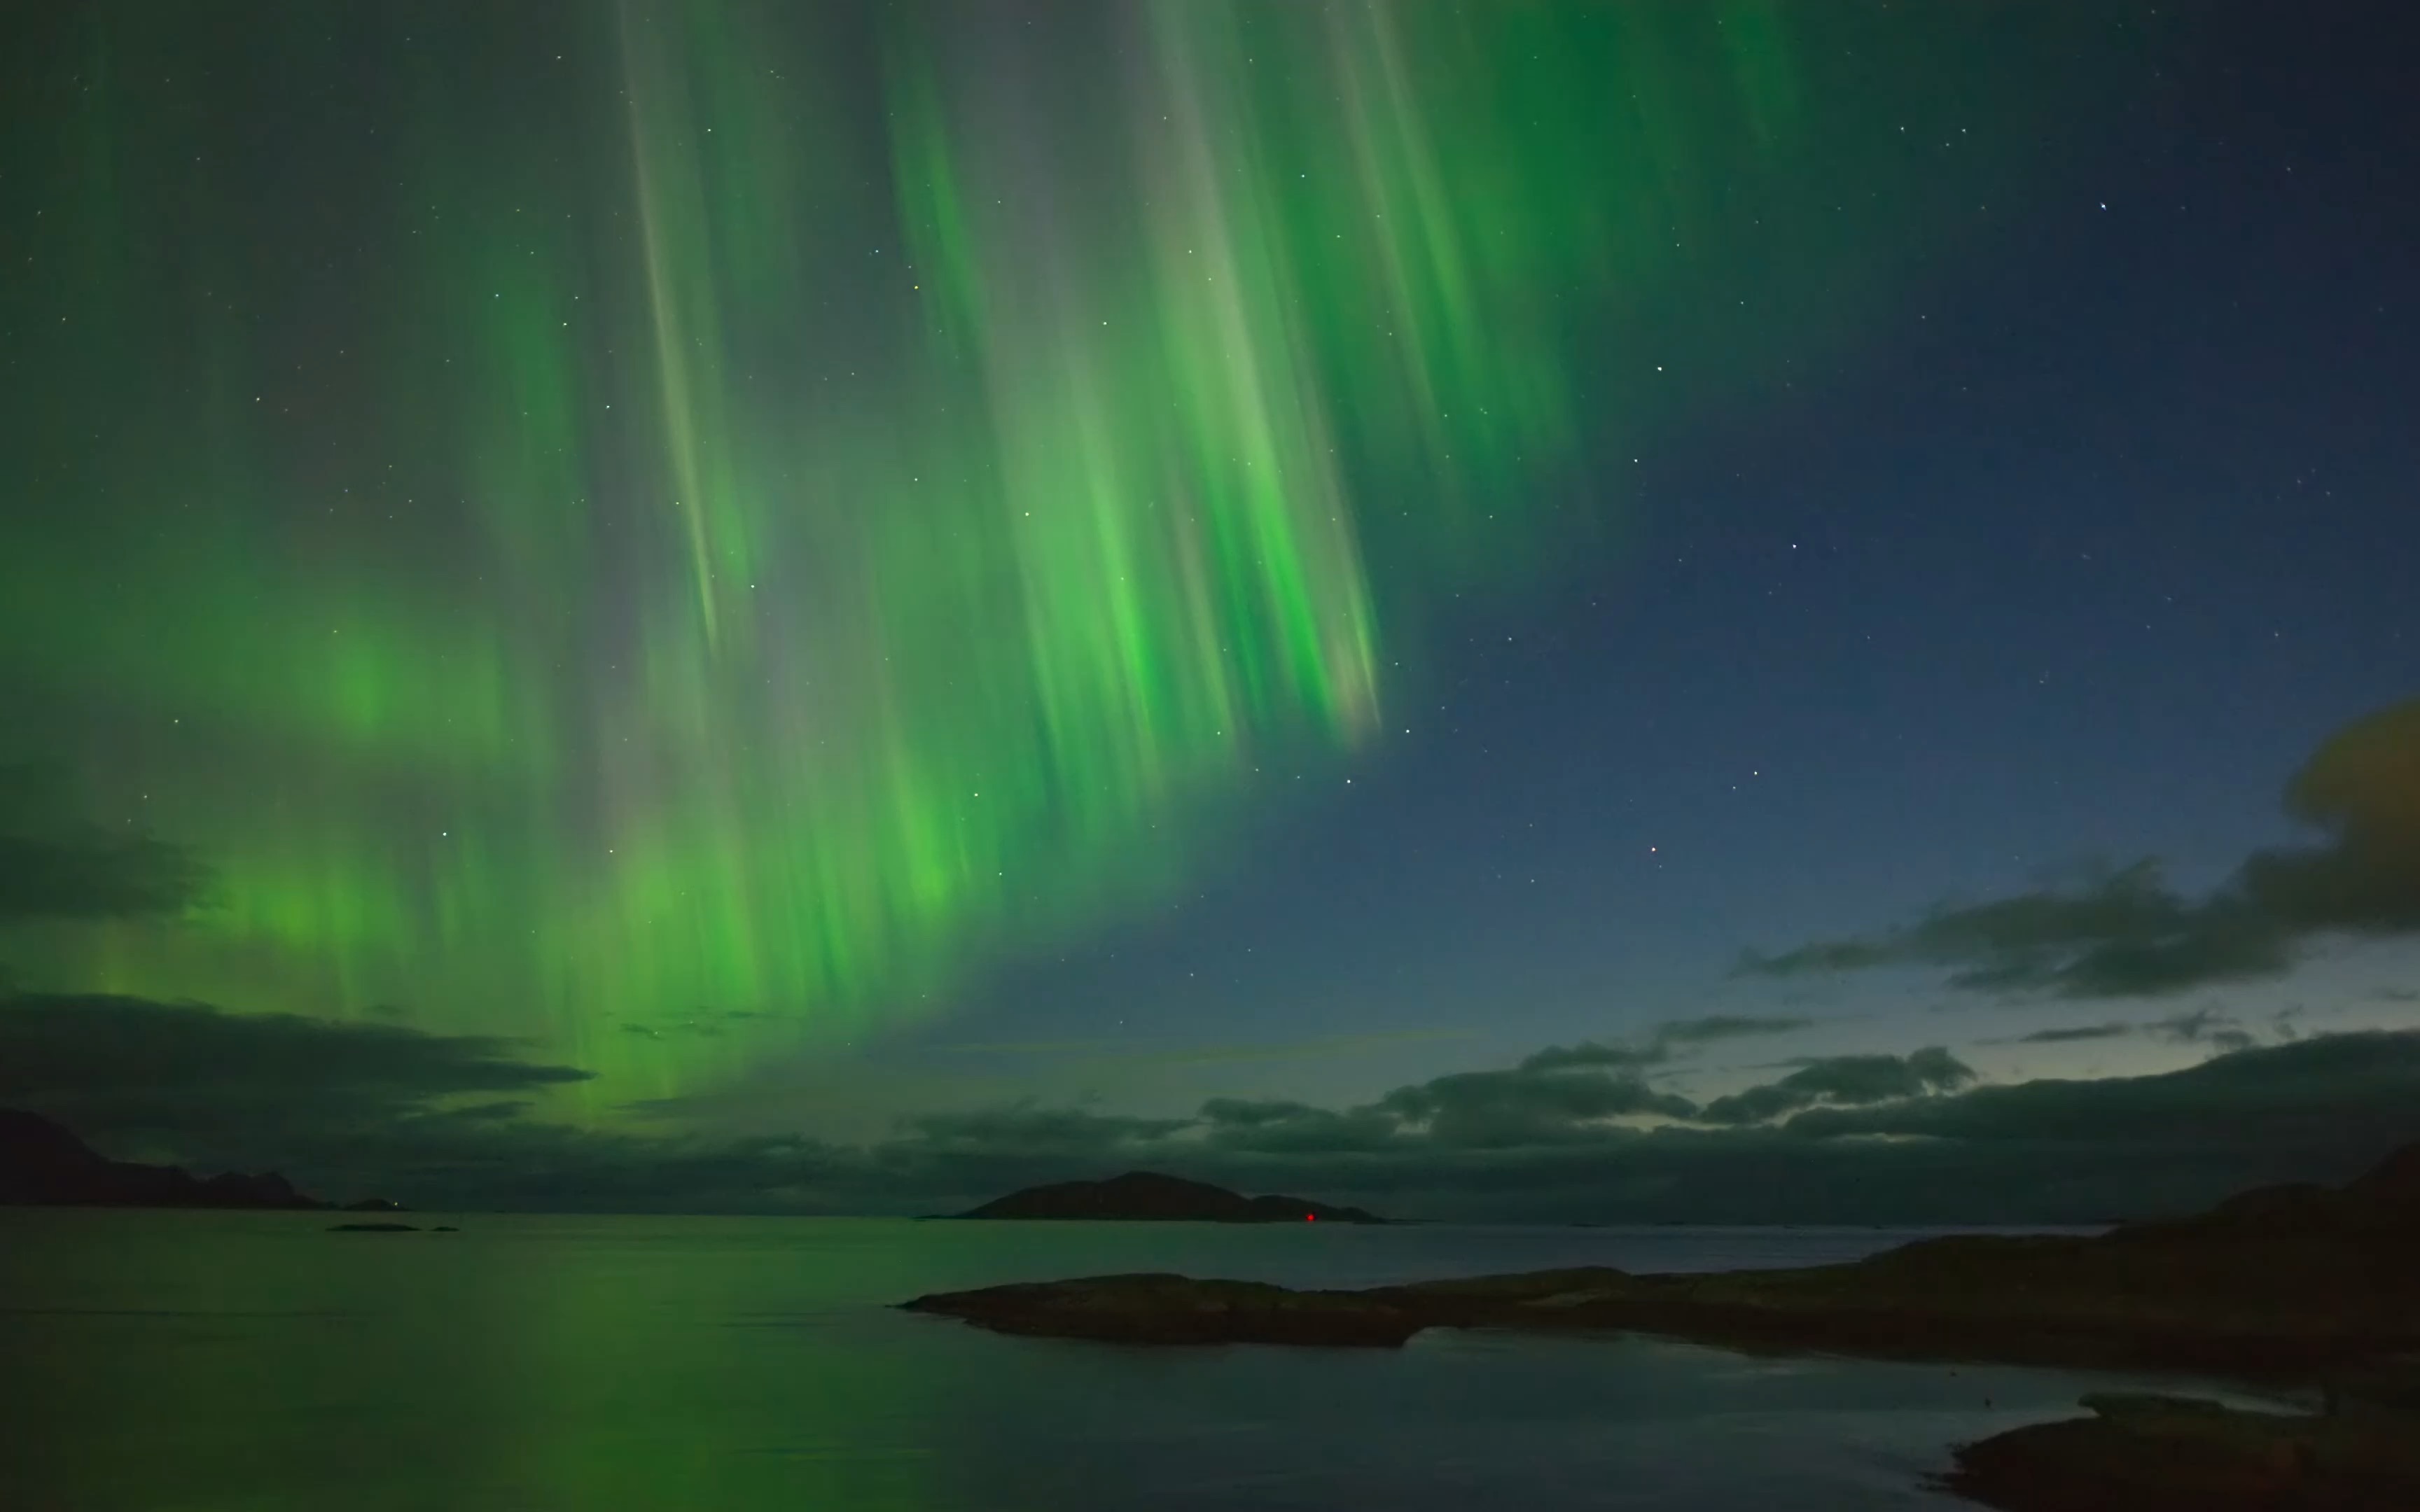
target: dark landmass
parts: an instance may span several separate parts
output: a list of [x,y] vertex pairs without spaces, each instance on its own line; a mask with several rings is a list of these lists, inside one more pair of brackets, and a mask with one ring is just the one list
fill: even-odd
[[280,1175],[231,1173],[202,1179],[176,1167],[111,1161],[98,1154],[64,1127],[27,1111],[0,1109],[0,1205],[31,1205],[318,1210],[327,1205],[299,1192]]
[[1136,1344],[1271,1343],[1322,1346],[1398,1346],[1428,1323],[1380,1292],[1301,1291],[1264,1283],[1194,1279],[1172,1273],[1136,1273],[1068,1282],[1001,1286],[975,1291],[927,1295],[901,1304],[906,1309],[955,1316],[995,1332]]
[[[71,1132],[50,1119],[23,1110],[0,1109],[0,1206],[130,1207],[321,1211],[333,1206],[300,1192],[277,1173],[230,1173],[200,1179],[178,1167],[112,1161],[94,1151]],[[369,1198],[347,1205],[345,1211],[400,1211],[401,1205],[383,1198]]]
[[329,1232],[365,1232],[386,1233],[417,1232],[421,1231],[415,1225],[396,1222],[352,1222],[330,1226]]
[[1152,1172],[1135,1171],[1101,1181],[1069,1181],[1022,1189],[954,1217],[968,1219],[1077,1220],[1093,1221],[1184,1221],[1233,1223],[1333,1222],[1379,1225],[1388,1221],[1358,1208],[1325,1204],[1287,1196],[1248,1197],[1221,1187]]
[[923,1296],[904,1305],[1004,1332],[1152,1343],[1249,1341],[1395,1345],[1425,1327],[1641,1330],[1739,1348],[2116,1368],[2152,1367],[2312,1378],[2420,1348],[2420,1146],[2413,1146],[2341,1190],[2302,1185],[2246,1193],[2195,1217],[2128,1226],[2094,1237],[1962,1235],[1916,1242],[1854,1263],[1791,1270],[1638,1275],[1599,1267],[1325,1293],[1160,1274],[1109,1276]]
[[2406,1512],[2420,1505],[2420,1419],[2407,1410],[2351,1400],[2322,1415],[2241,1411],[2204,1400],[2160,1396],[2094,1395],[2082,1399],[2095,1416],[2022,1427],[1961,1448],[1943,1489],[2008,1512]]
[[928,1295],[901,1304],[1004,1333],[1148,1344],[1264,1343],[1394,1348],[1425,1327],[1641,1331],[1760,1352],[1822,1350],[1874,1357],[2198,1371],[2324,1386],[2328,1410],[2319,1414],[2251,1412],[2169,1396],[2086,1396],[2093,1417],[2024,1427],[1962,1447],[1946,1488],[2009,1512],[2385,1512],[2420,1507],[2420,1146],[2411,1146],[2343,1188],[2297,1185],[2248,1191],[2194,1217],[2126,1225],[2096,1237],[1972,1235],[1917,1241],[1854,1263],[1791,1270],[1641,1275],[1595,1267],[1341,1291],[1299,1291],[1271,1285],[1158,1274],[1116,1275]]

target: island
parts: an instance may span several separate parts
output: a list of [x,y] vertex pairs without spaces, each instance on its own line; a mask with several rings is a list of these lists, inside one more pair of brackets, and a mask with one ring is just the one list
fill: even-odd
[[1389,1349],[1429,1327],[1640,1331],[1757,1352],[1825,1351],[1881,1358],[2197,1372],[2326,1391],[2324,1413],[2252,1413],[2185,1398],[2112,1396],[2086,1399],[2094,1417],[2026,1427],[1962,1448],[1949,1489],[2012,1512],[2089,1507],[2227,1509],[2420,1506],[2420,1393],[2408,1384],[2420,1353],[2420,1145],[2412,1145],[2341,1188],[2295,1185],[2248,1191],[2195,1216],[2122,1225],[2099,1235],[1959,1235],[1918,1241],[1852,1263],[1785,1270],[1650,1275],[1592,1267],[1346,1290],[1315,1290],[1161,1273],[1110,1275],[924,1295],[899,1305],[1002,1333],[1145,1345],[1270,1344]]
[[[228,1173],[201,1178],[177,1167],[109,1160],[89,1148],[73,1133],[53,1120],[24,1110],[0,1108],[0,1206],[122,1207],[323,1211],[333,1205],[302,1193],[278,1173]],[[348,1211],[398,1211],[400,1206],[380,1197],[350,1205]]]
[[1025,1188],[951,1217],[962,1219],[1253,1223],[1325,1222],[1373,1225],[1388,1221],[1363,1210],[1276,1194],[1251,1197],[1214,1185],[1154,1172],[1135,1171],[1101,1180],[1076,1180]]

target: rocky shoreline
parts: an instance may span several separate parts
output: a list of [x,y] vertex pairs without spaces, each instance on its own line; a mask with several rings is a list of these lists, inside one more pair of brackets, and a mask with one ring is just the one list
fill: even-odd
[[[1845,1265],[1694,1274],[1637,1274],[1599,1267],[1325,1292],[1171,1274],[1111,1275],[925,1295],[900,1305],[1007,1334],[1167,1346],[1249,1343],[1390,1349],[1428,1327],[1647,1332],[1742,1350],[2096,1368],[2180,1370],[2314,1385],[2402,1378],[2405,1359],[2420,1359],[2420,1146],[2408,1147],[2345,1188],[2283,1187],[2244,1194],[2206,1213],[2085,1237],[1964,1235],[1923,1241]],[[2367,1392],[2361,1411],[2307,1417],[2248,1413],[2167,1398],[2096,1397],[2096,1417],[2017,1430],[1963,1449],[1950,1487],[2013,1512],[2086,1507],[2420,1507],[2420,1449],[2393,1455],[2383,1445],[2420,1442],[2420,1412],[2395,1392]]]
[[1851,1263],[1783,1270],[1642,1275],[1594,1267],[1344,1290],[1295,1290],[1272,1285],[1163,1274],[1109,1275],[926,1295],[901,1304],[1001,1332],[1148,1344],[1245,1342],[1396,1346],[1427,1327],[1644,1331],[1749,1350],[1825,1350],[1892,1358],[1973,1360],[2103,1368],[2162,1368],[2315,1380],[2420,1351],[2420,1146],[2412,1146],[2344,1188],[2274,1188],[2242,1195],[2203,1214],[2082,1236],[1958,1235],[1916,1242]]
[[2092,1416],[2021,1427],[1960,1448],[1942,1489],[2007,1512],[2407,1512],[2420,1503],[2420,1422],[2408,1408],[2372,1402],[2349,1403],[2322,1414],[2243,1411],[2202,1399],[2109,1393],[2082,1398]]

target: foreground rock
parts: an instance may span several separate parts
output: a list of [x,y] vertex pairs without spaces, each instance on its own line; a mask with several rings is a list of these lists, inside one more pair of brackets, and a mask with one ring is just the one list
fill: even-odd
[[1736,1348],[2102,1367],[2182,1368],[2325,1382],[2329,1409],[2321,1414],[2251,1412],[2171,1396],[2086,1396],[2093,1417],[2024,1427],[1961,1448],[1946,1489],[2009,1512],[2403,1512],[2420,1504],[2420,1146],[2413,1146],[2341,1190],[2302,1185],[2246,1193],[2194,1217],[2125,1227],[2097,1237],[1961,1236],[1916,1242],[1850,1264],[1785,1271],[1642,1275],[1593,1267],[1340,1292],[1157,1274],[1118,1275],[930,1295],[902,1304],[1002,1332],[1149,1344],[1261,1343],[1393,1348],[1427,1326],[1640,1330]]
[[2083,1398],[2093,1417],[2024,1427],[1961,1448],[1944,1488],[2006,1512],[2407,1512],[2420,1503],[2420,1419],[2389,1405],[2350,1401],[2323,1415],[2244,1412],[2207,1401],[2159,1396],[2108,1395]]
[[1387,1221],[1359,1208],[1328,1205],[1286,1196],[1249,1197],[1218,1186],[1152,1172],[1136,1171],[1104,1180],[1063,1182],[1023,1189],[954,1217],[970,1219],[1116,1221],[1189,1221],[1233,1223],[1298,1223],[1310,1221],[1376,1225]]
[[919,1298],[902,1305],[908,1309],[958,1316],[998,1332],[1139,1344],[1274,1343],[1323,1346],[1398,1346],[1424,1325],[1423,1319],[1370,1293],[1295,1290],[1264,1283],[1197,1280],[1166,1273],[1097,1277],[1088,1281],[1009,1286]]
[[2420,1349],[2420,1147],[2411,1148],[2344,1189],[2291,1188],[2245,1195],[2195,1218],[2122,1227],[2099,1237],[1965,1235],[1918,1242],[1850,1264],[1781,1271],[1636,1275],[1602,1267],[1327,1293],[1168,1275],[1117,1275],[923,1296],[903,1305],[1008,1333],[1156,1343],[1263,1342],[1393,1347],[1427,1326],[1639,1330],[1755,1350],[1823,1350],[1881,1357],[1974,1360],[2110,1368],[2171,1368],[2315,1379]]

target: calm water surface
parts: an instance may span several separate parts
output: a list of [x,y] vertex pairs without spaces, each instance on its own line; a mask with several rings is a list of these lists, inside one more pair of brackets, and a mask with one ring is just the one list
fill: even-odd
[[1002,1337],[884,1305],[932,1289],[1118,1271],[1159,1269],[1339,1287],[1588,1262],[1654,1271],[1799,1264],[1852,1257],[1915,1236],[1869,1230],[1622,1229],[968,1224],[865,1220],[468,1215],[461,1234],[334,1235],[322,1215],[44,1211],[0,1210],[0,1502],[14,1510],[797,1509],[800,1512],[1090,1512],[1094,1509],[1386,1508],[1874,1509],[1962,1506],[1924,1488],[1953,1443],[2071,1411],[2077,1396],[2120,1378],[2034,1370],[1757,1359],[1657,1340],[1432,1333],[1399,1352],[1233,1348],[1167,1351]]

